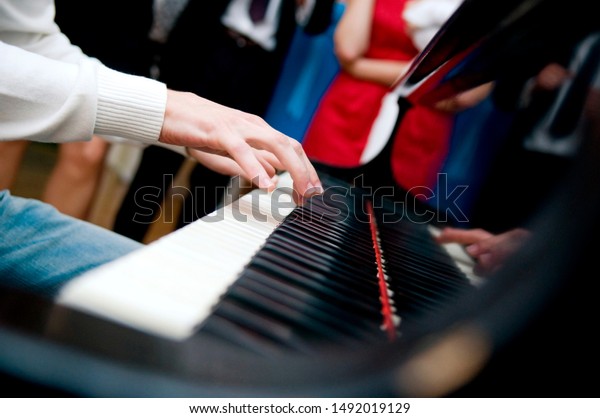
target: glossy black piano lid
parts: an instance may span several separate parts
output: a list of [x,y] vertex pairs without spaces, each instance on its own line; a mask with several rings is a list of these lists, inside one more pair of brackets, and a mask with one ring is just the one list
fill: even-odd
[[[409,71],[398,83],[403,85],[410,102],[416,100],[431,103],[486,82],[502,78],[515,77],[523,79],[534,75],[546,64],[556,58],[556,51],[570,47],[597,28],[598,22],[585,10],[588,6],[584,0],[576,0],[567,6],[559,0],[511,0],[500,2],[483,2],[476,0],[465,0],[454,14],[448,20],[417,59]],[[434,82],[423,82],[430,77]]]
[[[326,349],[314,356],[290,355],[229,320],[240,312],[233,303],[202,337],[197,335],[182,343],[157,338],[53,304],[49,301],[5,289],[0,294],[0,381],[40,384],[41,395],[59,391],[74,396],[455,396],[598,397],[598,387],[582,377],[598,369],[598,354],[595,290],[600,216],[600,91],[591,87],[581,121],[584,143],[575,165],[537,216],[532,221],[533,239],[480,289],[464,293],[457,302],[433,311],[404,327],[401,340],[361,345],[349,350]],[[430,100],[451,95],[489,80],[500,80],[505,85],[528,78],[553,58],[554,42],[572,44],[597,29],[593,2],[541,0],[519,1],[467,0],[420,57],[404,81],[407,98]],[[283,250],[274,249],[245,279],[236,301],[255,305],[257,295],[300,301],[316,306],[311,315],[321,318],[323,327],[311,332],[326,333],[333,317],[348,314],[337,306],[326,307],[309,292],[288,283],[270,281],[263,276],[264,268],[282,268],[276,263]],[[369,326],[338,329],[337,342],[345,343],[353,338],[370,339]],[[238,340],[226,345],[213,332],[228,332]],[[271,328],[272,338],[285,337],[285,328]],[[311,352],[312,347],[290,339],[289,343]],[[8,390],[6,396],[29,396]],[[413,85],[430,77],[435,82]],[[236,344],[246,345],[249,350],[238,350]],[[285,251],[300,251],[290,245]]]

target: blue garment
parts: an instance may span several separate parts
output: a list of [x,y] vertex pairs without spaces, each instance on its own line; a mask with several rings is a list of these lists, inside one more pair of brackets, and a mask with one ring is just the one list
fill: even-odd
[[438,176],[438,183],[434,192],[437,197],[436,203],[438,211],[447,215],[449,219],[441,219],[461,224],[465,227],[469,225],[474,203],[477,199],[491,164],[506,135],[514,116],[513,112],[503,111],[496,107],[491,96],[477,105],[461,112],[456,116],[450,143],[450,148],[444,164]]
[[334,6],[331,25],[324,33],[317,35],[306,34],[301,28],[297,28],[266,114],[265,119],[270,125],[291,137],[301,141],[323,94],[339,70],[339,64],[333,52],[333,33],[346,5],[337,1]]
[[51,297],[55,295],[62,284],[86,271],[124,255],[143,245],[100,227],[62,214],[53,207],[40,201],[12,196],[8,190],[1,190],[0,195],[0,233],[2,237],[0,241],[0,285]]

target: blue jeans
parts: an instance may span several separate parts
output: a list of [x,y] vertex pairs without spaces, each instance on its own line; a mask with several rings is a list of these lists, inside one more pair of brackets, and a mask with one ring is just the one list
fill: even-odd
[[39,201],[11,196],[8,190],[0,190],[0,286],[15,288],[46,296],[53,297],[64,283],[91,269],[120,257],[142,246],[141,244],[98,226],[62,214],[53,207]]

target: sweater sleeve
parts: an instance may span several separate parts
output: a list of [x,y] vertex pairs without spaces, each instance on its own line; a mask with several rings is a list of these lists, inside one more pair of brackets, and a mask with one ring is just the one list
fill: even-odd
[[107,68],[97,61],[84,55],[79,48],[73,46],[54,23],[54,8],[52,0],[2,0],[0,4],[0,107],[0,140],[25,139],[48,142],[65,142],[90,139],[93,133],[105,135],[121,136],[146,143],[158,142],[166,105],[166,85],[155,80],[121,73]]
[[2,0],[0,4],[0,40],[4,42],[47,57],[63,61],[75,63],[85,57],[80,48],[71,44],[67,37],[62,33],[54,21],[55,11],[53,0]]

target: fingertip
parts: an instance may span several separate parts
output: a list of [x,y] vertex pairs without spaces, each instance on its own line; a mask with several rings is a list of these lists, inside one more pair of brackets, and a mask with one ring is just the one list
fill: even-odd
[[260,175],[258,181],[258,187],[262,189],[264,189],[270,191],[274,190],[275,186],[275,184],[272,180],[272,179],[266,176],[262,175]]
[[449,227],[444,227],[439,233],[438,235],[434,237],[435,241],[439,243],[444,243],[442,244],[453,242],[452,237],[452,232],[447,229]]
[[292,196],[293,200],[296,205],[301,206],[304,204],[305,200],[303,197],[303,195],[299,193],[296,189],[293,189],[292,192]]
[[309,183],[303,195],[304,198],[309,198],[316,195],[319,195],[323,193],[323,189],[321,185],[315,185],[311,183]]
[[479,254],[480,250],[480,246],[477,244],[472,244],[468,246],[465,249],[468,254],[472,256],[476,256]]

